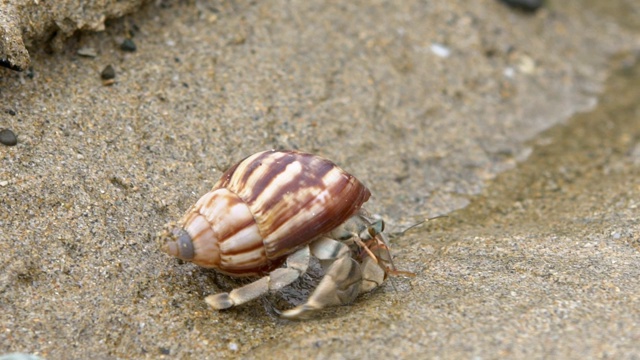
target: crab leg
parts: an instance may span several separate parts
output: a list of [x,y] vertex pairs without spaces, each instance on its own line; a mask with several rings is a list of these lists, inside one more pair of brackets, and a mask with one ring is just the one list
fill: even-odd
[[274,270],[270,274],[242,287],[235,289],[228,293],[220,293],[212,295],[206,297],[205,300],[210,306],[217,310],[225,309],[242,304],[255,299],[271,291],[278,290],[290,284],[306,272],[309,264],[310,256],[309,246],[305,246],[287,257],[286,267]]
[[307,302],[292,309],[284,311],[281,315],[285,318],[294,319],[301,319],[309,317],[314,312],[328,306],[348,304],[354,300],[360,292],[360,286],[362,282],[362,274],[360,265],[352,258],[348,246],[338,241],[328,238],[321,238],[310,245],[312,254],[319,259],[326,271],[325,275],[307,301]]
[[384,268],[380,266],[376,259],[371,257],[366,257],[363,261],[361,265],[362,271],[362,283],[360,289],[360,293],[365,293],[370,291],[382,285],[386,278],[387,274]]

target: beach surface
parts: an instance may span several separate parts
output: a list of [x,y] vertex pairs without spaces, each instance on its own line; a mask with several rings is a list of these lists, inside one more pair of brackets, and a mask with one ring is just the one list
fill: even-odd
[[[160,1],[134,8],[132,14],[106,21],[103,32],[76,31],[51,48],[44,43],[29,47],[29,68],[21,72],[0,68],[0,129],[10,129],[17,137],[17,146],[0,146],[0,354],[23,351],[47,359],[169,359],[264,358],[359,359],[418,358],[601,358],[634,359],[640,355],[640,161],[640,5],[633,1],[548,1],[535,13],[524,12],[497,1],[237,1]],[[302,303],[318,279],[314,271],[284,291],[227,311],[213,312],[203,300],[206,295],[231,289],[241,282],[166,256],[155,239],[165,223],[176,220],[220,178],[222,172],[246,156],[267,149],[295,149],[327,157],[365,183],[373,195],[364,207],[387,222],[395,264],[415,277],[396,276],[350,305],[327,309],[312,321],[285,321],[275,311]],[[425,218],[446,215],[405,232],[401,231]]]

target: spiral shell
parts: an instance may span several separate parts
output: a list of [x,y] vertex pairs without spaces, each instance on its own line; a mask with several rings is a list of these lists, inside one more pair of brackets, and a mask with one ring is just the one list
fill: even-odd
[[169,254],[204,267],[214,268],[221,272],[236,276],[245,276],[263,274],[280,266],[287,255],[334,229],[358,212],[362,205],[370,196],[370,192],[362,183],[330,161],[315,155],[292,151],[271,151],[257,153],[243,160],[226,171],[210,192],[201,197],[178,224],[177,229],[167,230],[163,235],[165,243],[163,250]]

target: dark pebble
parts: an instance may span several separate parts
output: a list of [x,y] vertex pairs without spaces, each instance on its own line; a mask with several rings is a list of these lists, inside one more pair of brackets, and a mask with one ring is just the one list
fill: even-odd
[[14,110],[10,109],[6,109],[5,112],[12,116],[15,116],[16,114],[16,112]]
[[4,130],[0,130],[0,143],[1,143],[8,146],[13,146],[17,144],[17,138],[16,136],[11,130],[7,129],[2,129]]
[[7,59],[1,58],[0,59],[0,67],[5,67],[15,71],[23,71],[24,69],[19,66],[20,65],[14,63]]
[[512,7],[518,8],[522,10],[530,12],[534,12],[543,5],[543,0],[499,0],[502,2]]
[[121,47],[121,50],[129,52],[135,52],[137,48],[134,42],[130,39],[125,39],[122,43],[120,47]]
[[101,74],[101,78],[104,80],[107,80],[115,78],[115,71],[112,65],[108,65],[102,70]]

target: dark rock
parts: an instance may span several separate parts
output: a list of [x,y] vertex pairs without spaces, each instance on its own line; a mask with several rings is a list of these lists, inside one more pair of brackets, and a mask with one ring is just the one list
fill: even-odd
[[134,42],[130,39],[125,39],[120,46],[121,50],[129,52],[135,52],[137,48]]
[[17,138],[15,134],[11,130],[7,129],[2,129],[4,130],[0,130],[0,143],[1,143],[8,146],[13,146],[17,144]]
[[102,70],[101,74],[101,78],[104,80],[114,79],[116,74],[115,73],[115,69],[111,66],[113,65],[108,65]]
[[538,9],[543,5],[543,0],[499,0],[502,2],[512,7],[518,8],[522,10],[530,12],[534,12]]

